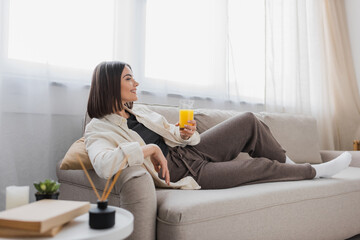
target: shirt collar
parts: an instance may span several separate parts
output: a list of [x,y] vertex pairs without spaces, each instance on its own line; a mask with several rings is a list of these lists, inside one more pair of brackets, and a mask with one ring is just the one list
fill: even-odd
[[111,114],[107,114],[109,115],[104,116],[105,119],[112,123],[116,125],[121,126],[127,125],[127,119],[117,114],[113,113]]
[[[116,125],[121,126],[127,125],[127,119],[123,117],[118,114],[114,113],[110,114],[107,115],[103,117],[105,118],[105,119]],[[125,106],[125,110],[129,112],[137,117],[139,115],[135,113],[132,110],[126,107]]]
[[138,116],[138,114],[134,113],[134,111],[133,110],[128,108],[125,106],[125,110],[134,115],[134,116]]

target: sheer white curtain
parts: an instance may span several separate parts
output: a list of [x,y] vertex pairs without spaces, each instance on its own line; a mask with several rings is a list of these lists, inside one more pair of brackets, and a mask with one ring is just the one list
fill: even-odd
[[213,97],[222,99],[226,99],[226,75],[227,41],[226,37],[227,29],[227,1],[215,0],[183,0],[179,1],[157,0],[148,0],[146,10],[146,30],[144,82],[143,87],[154,92],[159,92],[172,93],[181,95],[207,97]]
[[57,162],[62,158],[73,141],[82,134],[82,120],[85,113],[88,90],[84,85],[90,83],[92,70],[99,61],[113,58],[113,42],[114,14],[113,1],[103,0],[84,1],[54,0],[33,0],[29,1],[17,0],[1,0],[0,5],[0,143],[1,148],[0,165],[0,210],[5,208],[5,187],[10,185],[30,185],[30,198],[34,202],[34,188],[29,184],[33,182],[50,178],[56,179],[55,171]]
[[113,59],[114,31],[114,2],[110,0],[101,1],[97,0],[92,1],[80,0],[76,1],[64,0],[60,1],[56,0],[34,0],[30,1],[18,0],[3,0],[3,14],[1,22],[3,28],[2,55],[2,63],[5,74],[12,75],[41,78],[45,80],[65,82],[84,81],[88,83],[91,76],[91,71],[99,61]]
[[265,101],[267,111],[285,112],[311,115],[316,117],[318,122],[321,145],[322,149],[339,149],[348,150],[352,149],[352,141],[355,137],[359,137],[359,125],[360,121],[359,94],[352,61],[344,8],[344,2],[340,0],[321,1],[305,0],[266,0],[266,7],[266,92]]
[[323,14],[325,42],[326,60],[326,64],[330,88],[330,91],[333,97],[334,111],[334,124],[337,134],[335,137],[335,147],[341,149],[351,149],[350,145],[355,138],[358,139],[360,136],[360,100],[351,49],[345,11],[344,0],[337,1],[335,0],[324,0],[322,7]]
[[228,95],[230,99],[236,102],[241,101],[264,104],[265,76],[265,7],[264,0],[228,0],[228,49],[229,55],[228,66]]
[[120,60],[132,64],[136,79],[141,83],[141,89],[153,93],[158,96],[172,94],[194,97],[211,98],[223,101],[231,100],[237,102],[263,103],[264,90],[265,60],[264,41],[265,37],[264,4],[263,0],[225,0],[95,0],[91,1],[81,0],[74,1],[68,0],[3,0],[5,14],[2,18],[3,36],[1,62],[5,74],[40,79],[50,82],[70,83],[79,82],[89,85],[92,70],[97,63],[106,60]]
[[265,70],[265,53],[264,49],[265,35],[264,0],[194,0],[146,0],[145,36],[141,36],[145,39],[143,54],[144,58],[143,66],[144,72],[139,76],[144,88],[152,92],[209,98],[214,100],[255,103],[263,103]]

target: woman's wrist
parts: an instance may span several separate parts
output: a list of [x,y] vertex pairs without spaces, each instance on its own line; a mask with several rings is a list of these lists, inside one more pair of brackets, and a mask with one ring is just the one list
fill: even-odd
[[189,140],[190,138],[190,136],[181,135],[181,138],[184,140]]
[[154,154],[158,153],[159,149],[161,151],[159,146],[155,144],[151,144],[153,150],[153,154]]
[[146,145],[141,147],[144,155],[144,158],[151,156],[157,152],[159,147],[155,144],[148,144]]

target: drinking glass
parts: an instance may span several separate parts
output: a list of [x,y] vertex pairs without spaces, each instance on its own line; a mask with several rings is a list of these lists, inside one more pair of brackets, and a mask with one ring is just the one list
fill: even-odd
[[184,125],[190,124],[187,122],[194,119],[194,109],[193,111],[194,100],[180,100],[179,105],[179,126],[180,130],[184,130]]

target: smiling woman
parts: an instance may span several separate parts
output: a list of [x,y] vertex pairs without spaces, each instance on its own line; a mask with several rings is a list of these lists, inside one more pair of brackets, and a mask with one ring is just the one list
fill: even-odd
[[131,68],[127,65],[124,68],[122,75],[121,88],[121,97],[123,104],[126,104],[128,102],[133,102],[137,100],[138,99],[136,91],[137,90],[136,88],[139,84],[139,83],[135,81]]
[[[130,65],[118,61],[116,62],[102,62],[95,67],[93,74],[92,81],[90,90],[87,110],[90,118],[101,118],[106,115],[123,110],[123,105],[132,108],[132,101],[137,101],[137,95],[129,91],[136,89],[136,82],[132,77],[132,73]],[[123,94],[128,101],[123,102]],[[126,75],[122,74],[126,71]]]

